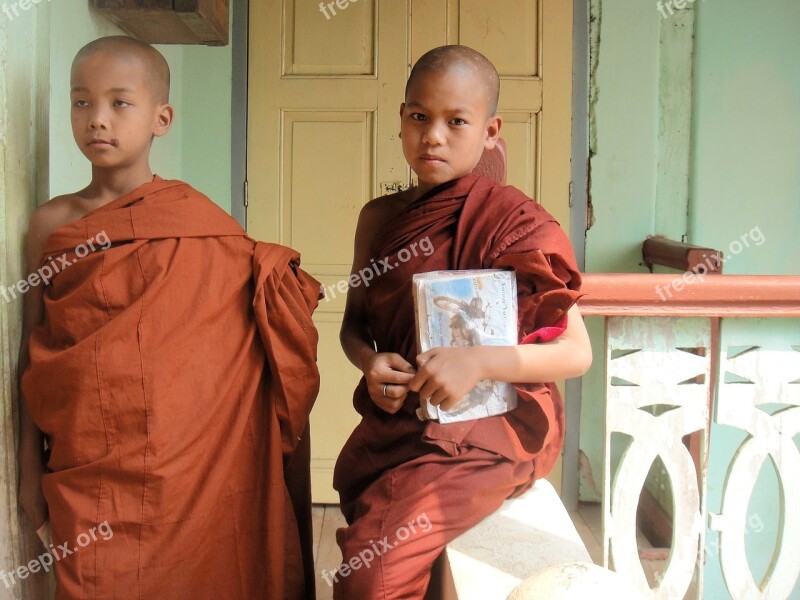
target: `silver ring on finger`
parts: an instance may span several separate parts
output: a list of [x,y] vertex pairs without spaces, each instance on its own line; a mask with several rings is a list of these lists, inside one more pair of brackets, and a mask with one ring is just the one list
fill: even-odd
[[383,395],[384,397],[388,397],[386,391],[387,393],[387,388],[388,384],[384,384],[383,387]]

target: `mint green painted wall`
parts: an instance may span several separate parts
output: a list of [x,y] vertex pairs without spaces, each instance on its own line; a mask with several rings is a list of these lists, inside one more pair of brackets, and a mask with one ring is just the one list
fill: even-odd
[[187,46],[183,49],[182,95],[182,134],[183,178],[212,199],[230,213],[231,203],[231,45],[221,47]]
[[[766,3],[747,0],[707,1],[698,6],[696,58],[693,164],[690,219],[690,237],[693,242],[706,244],[728,251],[725,273],[800,274],[800,245],[797,241],[797,230],[800,225],[800,37],[800,3],[796,0],[772,0]],[[745,234],[747,240],[760,237],[755,228],[760,228],[764,239],[761,246],[751,243],[734,255],[729,245]]]
[[595,221],[587,235],[586,252],[586,270],[590,272],[624,272],[641,271],[637,266],[641,261],[641,243],[653,228],[656,185],[654,177],[658,127],[659,33],[660,17],[653,3],[639,0],[606,0],[594,3],[599,10],[600,36],[599,61],[592,84],[598,96],[591,112],[591,125],[594,129],[591,165],[591,195]]
[[[208,195],[226,210],[230,212],[230,127],[231,47],[211,48],[195,46],[159,45],[159,49],[169,62],[172,74],[171,101],[175,108],[176,117],[169,135],[154,141],[151,157],[151,168],[162,177],[184,179]],[[115,25],[90,11],[87,4],[62,1],[52,3],[50,79],[51,116],[50,121],[50,196],[79,190],[89,182],[91,175],[90,165],[77,148],[72,137],[69,114],[69,72],[73,57],[84,44],[99,37],[123,33]]]

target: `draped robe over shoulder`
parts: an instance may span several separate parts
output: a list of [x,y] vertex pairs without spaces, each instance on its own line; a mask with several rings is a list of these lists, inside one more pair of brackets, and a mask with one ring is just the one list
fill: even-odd
[[[579,298],[580,277],[569,240],[551,215],[514,187],[500,185],[485,177],[469,175],[429,191],[374,235],[375,243],[371,256],[392,268],[371,280],[366,296],[369,329],[379,352],[397,352],[414,366],[418,355],[412,295],[412,274],[440,270],[488,268],[514,268],[517,277],[519,316],[519,342],[527,343],[563,330],[567,311]],[[545,477],[555,462],[563,442],[563,404],[556,387],[550,383],[517,385],[520,402],[516,409],[504,415],[450,424],[419,420],[415,413],[420,401],[417,393],[409,393],[402,409],[392,416],[373,405],[363,377],[354,393],[354,406],[363,418],[342,450],[336,466],[334,484],[341,496],[343,512],[351,523],[353,519],[353,504],[362,492],[388,469],[438,450],[456,457],[464,447],[474,447],[496,453],[514,461],[534,461],[535,478]]]
[[[31,333],[30,364],[23,377],[23,392],[33,419],[49,441],[49,461],[43,484],[55,545],[64,542],[75,552],[56,561],[58,599],[190,599],[313,598],[313,574],[304,572],[300,533],[311,507],[287,485],[287,466],[307,478],[308,464],[294,464],[320,382],[316,362],[317,332],[310,318],[319,298],[319,283],[299,269],[299,255],[289,248],[252,241],[232,218],[184,182],[157,179],[55,231],[46,243],[43,265],[66,256],[66,264],[44,291],[44,321]],[[86,252],[88,239],[96,249]]]

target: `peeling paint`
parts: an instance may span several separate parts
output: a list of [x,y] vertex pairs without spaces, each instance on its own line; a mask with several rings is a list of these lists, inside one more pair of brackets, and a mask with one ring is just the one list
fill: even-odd
[[597,153],[597,141],[596,106],[599,96],[599,91],[597,73],[599,62],[602,16],[602,0],[590,0],[589,47],[589,154],[590,158]]
[[602,0],[590,0],[589,37],[589,109],[588,119],[589,155],[587,163],[587,205],[585,231],[589,231],[595,223],[592,194],[592,157],[597,153],[597,135],[596,106],[599,96],[599,90],[597,74],[599,59],[602,16]]

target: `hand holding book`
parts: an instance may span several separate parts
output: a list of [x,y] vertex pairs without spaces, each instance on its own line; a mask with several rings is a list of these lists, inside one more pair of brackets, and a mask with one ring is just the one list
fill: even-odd
[[401,409],[408,393],[408,385],[417,370],[401,356],[395,353],[384,352],[372,354],[362,369],[366,378],[368,390],[372,401],[380,408],[390,414],[394,414]]
[[419,370],[409,384],[410,389],[417,392],[433,410],[450,411],[482,380],[481,369],[480,347],[434,348],[417,356]]
[[442,271],[415,275],[413,288],[415,299],[420,366],[420,371],[408,385],[414,391],[419,391],[421,400],[420,419],[435,419],[445,423],[486,417],[507,412],[516,407],[517,397],[514,386],[508,383],[481,378],[483,346],[513,346],[517,344],[517,304],[515,275],[512,271],[492,270],[472,270],[468,271]]

